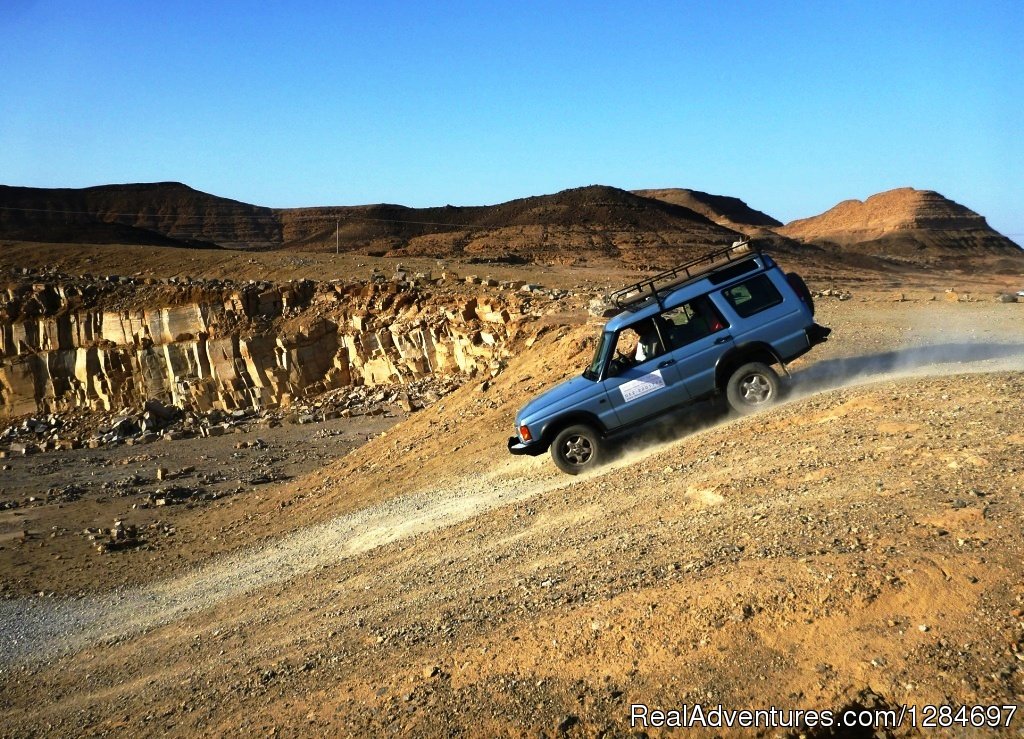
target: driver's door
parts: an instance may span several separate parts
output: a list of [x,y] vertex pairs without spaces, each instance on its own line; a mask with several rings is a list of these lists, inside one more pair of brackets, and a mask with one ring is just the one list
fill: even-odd
[[664,350],[658,335],[650,324],[627,328],[620,331],[604,382],[607,395],[622,425],[626,425],[657,415],[669,407],[683,402],[687,397],[687,393],[672,359]]

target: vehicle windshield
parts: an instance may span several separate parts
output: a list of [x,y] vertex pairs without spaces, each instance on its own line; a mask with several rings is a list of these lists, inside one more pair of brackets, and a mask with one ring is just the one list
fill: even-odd
[[613,334],[608,332],[603,332],[590,365],[583,373],[583,377],[590,380],[595,381],[599,379],[607,349],[613,340]]

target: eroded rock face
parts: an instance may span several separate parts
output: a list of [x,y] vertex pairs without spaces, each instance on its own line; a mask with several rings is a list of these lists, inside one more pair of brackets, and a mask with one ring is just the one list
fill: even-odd
[[870,241],[896,235],[915,236],[923,244],[929,245],[934,242],[941,246],[970,246],[977,249],[1019,251],[1014,243],[989,227],[984,217],[934,191],[901,188],[872,195],[864,201],[854,200],[843,201],[821,215],[793,221],[778,230],[779,234],[806,241],[828,240],[842,244]]
[[517,325],[507,307],[493,298],[434,300],[412,285],[393,283],[316,283],[305,281],[286,285],[259,284],[236,287],[220,284],[203,292],[203,301],[159,306],[152,302],[177,295],[173,288],[130,287],[128,304],[116,310],[103,307],[110,300],[90,300],[72,286],[44,283],[7,289],[6,319],[0,322],[0,415],[8,416],[82,408],[104,411],[139,407],[149,398],[196,410],[287,406],[293,399],[351,385],[406,383],[433,374],[475,374],[489,370],[504,359],[506,342]]

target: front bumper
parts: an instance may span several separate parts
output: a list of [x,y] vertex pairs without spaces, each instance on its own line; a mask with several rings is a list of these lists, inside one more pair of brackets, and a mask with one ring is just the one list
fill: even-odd
[[517,436],[513,436],[508,439],[508,449],[511,454],[516,455],[522,455],[537,456],[544,453],[547,449],[542,444],[535,442],[527,444],[520,441]]

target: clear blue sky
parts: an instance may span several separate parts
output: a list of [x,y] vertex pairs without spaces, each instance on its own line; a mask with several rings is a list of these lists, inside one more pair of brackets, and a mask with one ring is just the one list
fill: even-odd
[[588,2],[223,2],[0,0],[0,184],[76,187],[115,182],[178,180],[205,191],[262,205],[287,206],[396,202],[409,205],[484,204],[596,183],[628,188],[679,186],[736,196],[784,221],[819,213],[839,201],[901,186],[935,189],[983,214],[999,230],[1024,240],[1024,1],[1003,2]]

